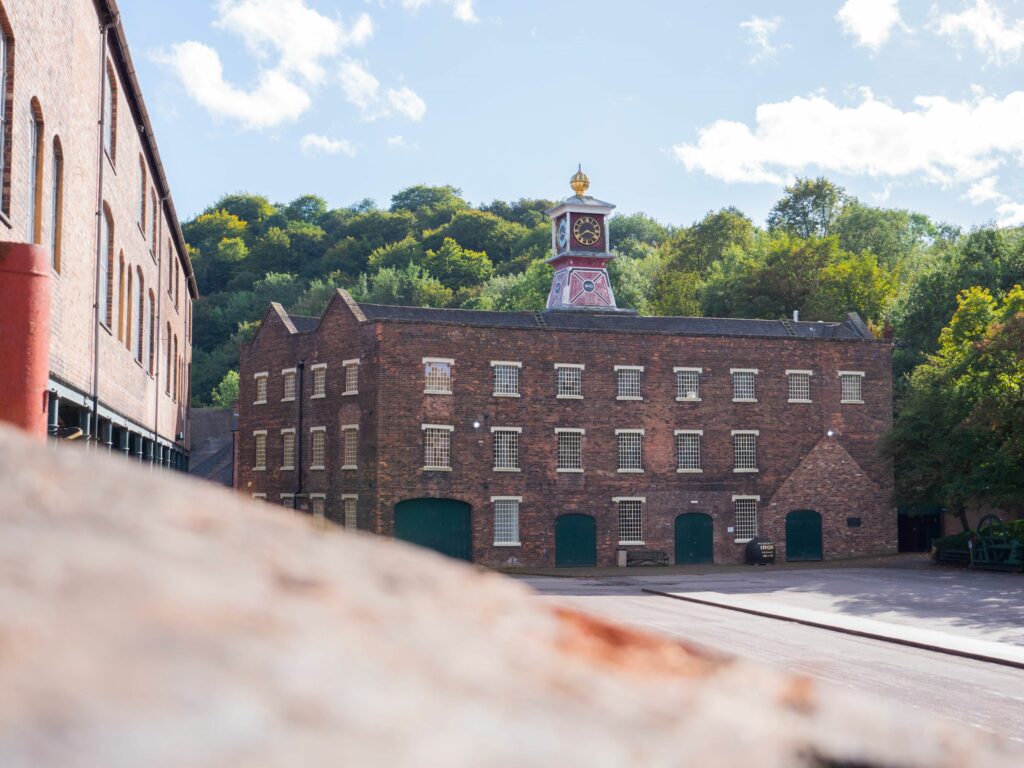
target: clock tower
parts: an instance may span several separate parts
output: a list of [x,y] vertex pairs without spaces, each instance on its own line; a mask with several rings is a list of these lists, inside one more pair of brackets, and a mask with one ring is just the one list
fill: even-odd
[[547,301],[547,310],[571,310],[621,312],[616,305],[606,265],[614,256],[610,251],[610,241],[607,226],[607,218],[615,206],[587,195],[589,180],[580,167],[569,183],[575,194],[546,212],[552,220],[552,255],[548,260],[555,272]]

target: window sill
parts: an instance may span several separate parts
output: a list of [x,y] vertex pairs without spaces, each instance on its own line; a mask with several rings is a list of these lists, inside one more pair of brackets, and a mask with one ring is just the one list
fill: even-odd
[[114,336],[113,332],[110,327],[105,322],[101,321],[100,323],[100,327],[104,330],[112,337]]
[[678,396],[674,399],[678,402],[701,402],[701,397],[680,397]]
[[556,473],[582,473],[585,471],[581,468],[556,468]]
[[452,467],[442,467],[428,466],[424,466],[422,471],[452,472]]
[[633,474],[639,474],[644,473],[644,469],[628,469],[620,468],[616,470],[618,473]]
[[280,471],[294,471],[295,468],[293,464],[289,466],[284,466],[280,467]]
[[738,403],[754,403],[758,402],[756,398],[733,398],[731,402]]
[[517,541],[515,542],[494,542],[492,546],[499,547],[520,547],[521,543]]
[[260,400],[256,401],[253,401],[253,405],[262,405],[267,404],[267,400]]
[[517,473],[521,472],[521,468],[504,468],[494,467],[493,470],[495,472]]
[[324,399],[326,396],[326,394],[315,394],[310,396],[310,399]]
[[750,537],[748,538],[738,538],[734,540],[734,543],[739,544],[745,544],[750,542],[753,538],[754,537]]
[[343,470],[350,471],[354,471],[358,469],[357,465],[343,465],[338,469]]
[[864,404],[864,400],[842,400],[841,399],[840,404]]
[[681,468],[676,470],[677,473],[690,474],[699,474],[704,471],[701,469],[691,469]]
[[288,398],[283,398],[282,397],[281,402],[294,402],[296,398],[292,397]]
[[788,403],[793,404],[809,404],[813,402],[812,400],[808,399],[791,399],[793,398],[787,400]]
[[140,234],[144,240],[146,239],[146,235],[143,226],[140,222],[137,222],[137,226]]
[[512,398],[519,398],[522,396],[518,393],[503,393],[493,392],[492,395],[493,397]]
[[424,390],[424,394],[431,395],[453,395],[452,391],[428,390]]
[[617,396],[615,400],[622,401],[642,401],[644,397],[636,396]]
[[349,391],[341,392],[342,396],[348,396],[357,395],[358,391],[356,390],[354,391]]
[[760,469],[754,468],[734,468],[733,471],[735,473],[758,473]]
[[555,399],[572,400],[582,400],[584,396],[578,395],[558,394]]
[[253,467],[253,471],[265,472],[267,467],[263,466],[256,466],[258,467]]
[[310,472],[311,471],[323,471],[325,470],[325,466],[321,465],[315,465],[309,467]]
[[645,541],[619,541],[617,546],[645,546]]

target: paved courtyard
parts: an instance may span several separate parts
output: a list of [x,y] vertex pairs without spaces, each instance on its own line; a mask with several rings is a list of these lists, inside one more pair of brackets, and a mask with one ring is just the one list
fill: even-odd
[[780,668],[805,673],[844,687],[867,691],[948,719],[1024,741],[1024,670],[924,650],[645,593],[647,589],[781,613],[798,612],[838,622],[861,623],[895,632],[918,632],[947,641],[951,646],[976,644],[1019,655],[1024,649],[1024,578],[1019,574],[983,573],[929,567],[916,569],[872,568],[824,568],[784,570],[769,567],[696,574],[637,575],[633,572],[589,578],[522,577],[545,598],[634,625],[686,639],[714,650],[758,660]]

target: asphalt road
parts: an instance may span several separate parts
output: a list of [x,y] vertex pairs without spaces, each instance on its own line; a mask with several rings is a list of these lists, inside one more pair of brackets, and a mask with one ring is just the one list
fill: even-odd
[[718,651],[762,662],[786,671],[803,673],[831,684],[870,693],[904,705],[949,719],[953,728],[965,724],[1024,743],[1024,671],[779,621],[642,593],[640,589],[647,584],[641,579],[584,579],[529,577],[521,579],[547,599],[612,619],[684,639]]

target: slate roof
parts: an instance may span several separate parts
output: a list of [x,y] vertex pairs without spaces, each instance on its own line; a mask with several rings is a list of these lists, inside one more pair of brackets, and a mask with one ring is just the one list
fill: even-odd
[[320,322],[320,317],[312,317],[289,314],[289,316],[296,328],[297,332],[308,332],[316,329]]

